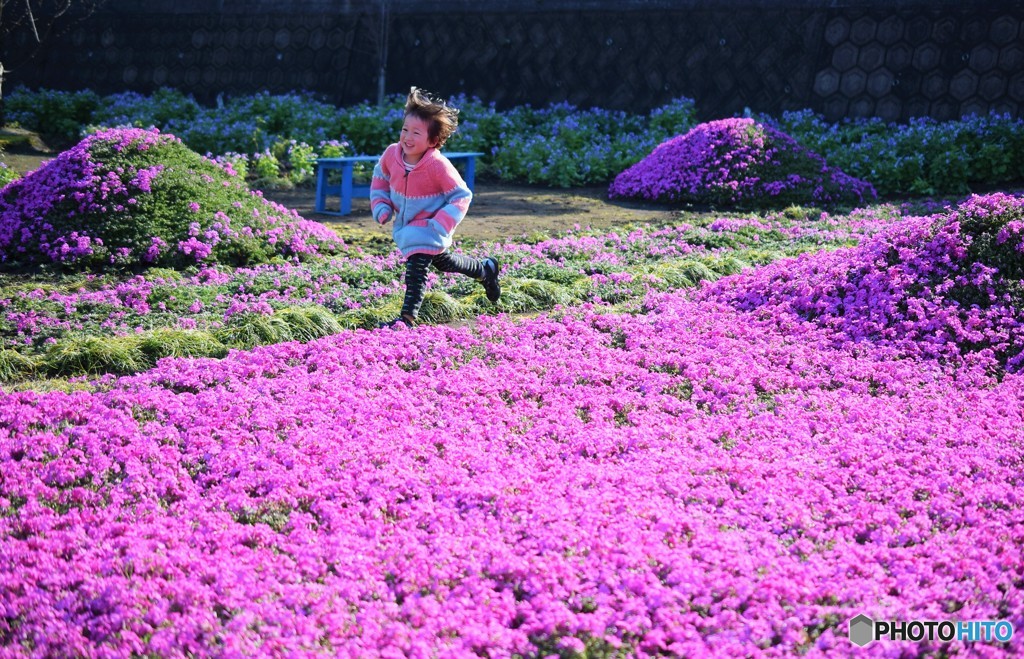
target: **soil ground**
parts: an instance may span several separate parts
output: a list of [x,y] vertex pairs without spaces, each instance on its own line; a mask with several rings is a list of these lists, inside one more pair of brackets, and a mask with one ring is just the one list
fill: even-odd
[[[473,201],[466,219],[458,226],[459,237],[490,241],[515,238],[540,232],[546,233],[563,232],[576,226],[602,228],[631,223],[666,223],[679,214],[660,206],[608,201],[606,188],[579,188],[560,190],[483,182],[477,181]],[[351,215],[338,217],[314,212],[314,191],[303,189],[290,190],[264,190],[265,197],[297,211],[307,219],[316,220],[337,228],[343,233],[370,231],[389,232],[389,228],[380,228],[371,217],[368,199],[354,199]],[[338,198],[329,198],[327,202],[334,202],[337,209]]]
[[[607,189],[603,187],[556,189],[502,184],[477,180],[472,204],[468,215],[457,231],[459,237],[480,240],[495,240],[512,239],[541,232],[550,233],[565,231],[575,226],[601,228],[633,223],[667,223],[678,217],[678,212],[659,205],[614,201],[607,199]],[[368,199],[354,199],[351,215],[339,216],[318,213],[314,211],[315,191],[309,187],[292,189],[264,190],[265,197],[297,211],[302,217],[335,227],[343,234],[388,233],[390,229],[379,227],[371,218]],[[9,147],[7,152],[0,156],[0,162],[22,173],[33,170],[56,154],[41,154],[27,148]],[[334,196],[327,201],[337,209],[339,200]]]

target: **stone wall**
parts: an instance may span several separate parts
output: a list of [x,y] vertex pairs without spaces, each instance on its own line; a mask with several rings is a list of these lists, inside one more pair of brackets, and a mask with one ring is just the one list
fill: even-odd
[[[1024,106],[1024,9],[1018,0],[812,2],[804,0],[639,0],[625,1],[389,0],[387,93],[405,92],[413,83],[446,95],[463,92],[503,106],[567,101],[577,105],[643,111],[678,96],[694,97],[703,118],[735,115],[747,107],[764,112],[811,108],[831,119],[876,115],[892,121],[923,115],[945,120],[970,113],[1004,112],[1019,116]],[[105,10],[81,22],[70,22],[36,50],[31,35],[19,30],[5,38],[2,61],[12,70],[5,84],[64,89],[90,88],[101,93],[176,87],[208,103],[217,96],[307,89],[340,106],[376,97],[381,24],[381,0],[108,0]]]

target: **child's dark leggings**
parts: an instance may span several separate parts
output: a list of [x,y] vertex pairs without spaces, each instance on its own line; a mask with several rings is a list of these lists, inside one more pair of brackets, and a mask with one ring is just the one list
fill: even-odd
[[438,255],[414,254],[407,259],[405,277],[406,291],[401,315],[417,319],[425,294],[425,286],[428,267],[432,264],[439,270],[443,272],[452,272],[462,274],[478,280],[484,277],[483,261],[477,259],[461,255],[444,252]]

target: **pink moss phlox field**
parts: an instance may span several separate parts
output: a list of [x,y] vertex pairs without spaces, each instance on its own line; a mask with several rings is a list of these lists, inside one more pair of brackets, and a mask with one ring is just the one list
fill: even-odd
[[[1012,373],[998,380],[969,365],[951,370],[937,360],[910,355],[896,360],[885,346],[847,340],[832,326],[807,322],[779,305],[740,310],[733,300],[743,285],[760,286],[757,275],[736,275],[723,303],[710,294],[651,294],[645,315],[609,315],[597,310],[517,321],[482,318],[475,329],[423,326],[411,331],[349,331],[306,344],[288,343],[231,354],[223,360],[166,359],[144,374],[113,380],[96,392],[0,394],[0,654],[61,655],[444,657],[539,655],[589,648],[600,657],[618,648],[634,656],[849,655],[846,622],[860,612],[877,619],[1007,619],[1024,625],[1023,377]],[[871,647],[878,657],[940,651],[937,645],[884,642]],[[1019,633],[1008,646],[975,645],[972,653],[1008,657],[1024,650]]]
[[994,370],[1018,371],[1024,358],[1024,327],[1021,316],[1021,260],[1024,256],[1024,237],[1020,230],[1024,199],[1000,193],[971,197],[957,207],[931,216],[907,218],[856,247],[779,261],[756,271],[748,278],[723,280],[706,293],[716,299],[727,299],[739,308],[777,315],[788,314],[832,329],[837,341],[887,346],[903,356],[930,357],[953,363],[967,361]]
[[243,181],[219,165],[187,149],[176,137],[153,130],[120,128],[99,131],[22,178],[4,187],[0,200],[0,265],[10,268],[46,264],[98,266],[117,264],[130,266],[185,265],[218,261],[239,264],[267,261],[274,256],[298,257],[337,251],[344,245],[334,232],[248,190]]
[[611,198],[636,198],[665,202],[689,202],[723,205],[851,204],[867,203],[877,197],[872,185],[828,166],[822,158],[797,144],[792,138],[772,127],[760,124],[748,117],[712,121],[698,125],[685,134],[674,137],[656,147],[648,156],[619,174],[608,189]]

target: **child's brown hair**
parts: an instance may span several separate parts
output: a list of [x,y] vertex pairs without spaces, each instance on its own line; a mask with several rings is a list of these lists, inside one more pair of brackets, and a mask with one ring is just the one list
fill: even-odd
[[433,97],[423,90],[416,87],[412,87],[405,103],[405,112],[407,116],[411,114],[429,123],[428,138],[432,141],[436,141],[436,148],[441,148],[452,134],[457,130],[459,110],[450,106],[442,100]]

